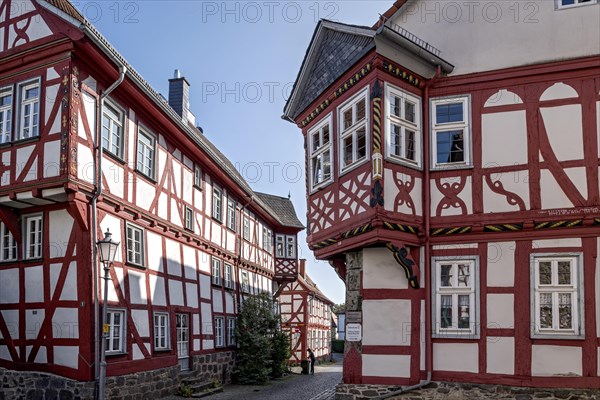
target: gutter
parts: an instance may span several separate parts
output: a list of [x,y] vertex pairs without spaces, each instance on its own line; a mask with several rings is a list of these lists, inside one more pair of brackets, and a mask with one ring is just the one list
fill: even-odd
[[98,250],[96,244],[98,240],[98,223],[97,206],[98,198],[101,196],[103,188],[102,183],[102,160],[103,156],[102,135],[102,117],[104,101],[106,97],[120,85],[123,81],[127,72],[127,68],[123,65],[119,65],[119,78],[100,95],[98,104],[96,108],[96,148],[97,152],[96,171],[96,189],[91,201],[92,215],[92,232],[93,266],[94,314],[94,325],[95,377],[97,381],[99,378],[100,352],[100,340],[99,333],[100,315],[98,286],[99,273]]

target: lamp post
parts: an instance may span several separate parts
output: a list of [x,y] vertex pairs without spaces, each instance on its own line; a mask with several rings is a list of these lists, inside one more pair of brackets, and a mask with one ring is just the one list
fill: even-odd
[[102,312],[102,320],[103,327],[101,345],[101,352],[100,369],[98,391],[98,400],[105,400],[106,373],[106,347],[109,330],[109,325],[107,322],[108,283],[110,279],[109,273],[111,264],[114,260],[120,242],[112,241],[112,236],[108,228],[103,239],[98,241],[96,245],[98,250],[100,261],[103,265],[104,269],[104,286]]

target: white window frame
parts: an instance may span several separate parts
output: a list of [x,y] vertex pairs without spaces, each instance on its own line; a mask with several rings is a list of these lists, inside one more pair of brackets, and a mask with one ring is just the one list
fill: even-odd
[[17,260],[17,243],[12,233],[4,222],[0,221],[0,262],[4,262],[13,261]]
[[[14,93],[13,86],[8,86],[0,87],[0,144],[10,143],[12,138],[12,127],[13,123],[12,119],[14,100]],[[6,105],[3,106],[1,100],[8,97],[10,98],[10,102]]]
[[[154,332],[154,350],[162,351],[163,350],[170,350],[170,335],[169,312],[153,312]],[[164,344],[160,343],[164,341]]]
[[194,232],[194,220],[195,220],[194,216],[194,212],[192,208],[186,205],[184,209],[185,216],[184,214],[185,219],[184,224],[185,222],[185,229]]
[[572,0],[575,2],[572,4],[564,5],[562,0],[555,0],[555,9],[557,10],[568,9],[582,6],[598,4],[598,0]]
[[273,245],[272,242],[272,230],[268,228],[265,226],[263,226],[263,241],[262,245],[264,250],[268,252],[270,255],[272,252]]
[[[430,108],[431,130],[430,134],[431,148],[431,169],[451,169],[468,168],[472,167],[472,159],[471,161],[472,149],[471,120],[471,99],[470,95],[461,95],[457,96],[435,98],[430,100]],[[437,137],[439,133],[447,132],[461,130],[463,131],[463,161],[451,162],[437,162]],[[463,103],[463,121],[459,122],[437,123],[437,119],[436,106],[451,103]]]
[[236,230],[236,202],[233,198],[228,198],[227,203],[227,228],[235,232]]
[[[125,133],[125,113],[122,107],[121,107],[111,100],[104,100],[102,116],[102,123],[101,127],[102,131],[102,145],[104,150],[120,159],[124,159]],[[105,138],[104,134],[105,128],[105,117],[108,123],[108,131],[107,144],[105,147]],[[112,129],[116,127],[117,129],[117,144],[113,143],[114,135]],[[117,151],[115,152],[111,147],[116,147]],[[110,114],[106,113],[109,109]]]
[[223,189],[213,184],[212,203],[212,217],[216,220],[221,223],[223,222]]
[[[128,264],[134,265],[140,267],[145,267],[145,236],[144,229],[136,225],[127,222],[125,227],[126,247],[126,260]],[[136,233],[139,233],[139,251],[135,251],[135,245],[138,244],[138,240],[135,237]],[[139,253],[139,261],[135,259]]]
[[[320,122],[307,131],[307,135],[309,154],[309,185],[311,192],[313,192],[333,182],[334,171],[333,150],[333,112],[331,112],[326,116]],[[315,162],[320,163],[324,172],[327,154],[329,155],[329,176],[327,177],[323,171],[323,176],[321,179],[317,179],[315,167]],[[319,143],[323,143],[323,129],[328,126],[329,136],[329,142],[315,148],[313,138],[316,133],[319,137]]]
[[222,284],[221,269],[221,260],[215,257],[212,257],[211,264],[211,281],[213,285],[221,286]]
[[[136,170],[154,181],[155,178],[155,171],[156,137],[147,129],[140,125],[138,128],[136,163]],[[144,142],[146,139],[148,143]]]
[[244,270],[242,270],[241,273],[241,286],[242,292],[247,293],[249,293],[250,289],[250,284],[249,275],[248,271]]
[[227,345],[230,346],[236,346],[235,333],[236,318],[232,317],[228,317],[227,320]]
[[275,254],[276,258],[285,258],[286,250],[286,244],[285,235],[280,234],[276,234],[275,237]]
[[[107,335],[106,352],[108,354],[120,354],[125,353],[127,336],[126,335],[127,315],[125,309],[121,309],[109,308],[107,311],[107,322],[109,327],[109,331]],[[120,325],[118,326],[119,338],[120,339],[118,348],[115,348],[114,343],[115,336],[114,315],[119,313],[121,317]]]
[[[369,131],[370,116],[369,87],[365,87],[365,89],[360,91],[337,108],[338,134],[338,161],[340,176],[369,161],[370,153],[370,129]],[[357,132],[363,126],[365,130],[365,153],[364,158],[357,158]],[[344,148],[343,144],[344,138],[352,136],[353,149],[352,152],[352,160],[348,165],[344,165]],[[356,109],[354,106],[363,99],[365,103],[365,115],[364,119],[356,120]],[[343,123],[343,113],[352,107],[352,125],[344,130]]]
[[[28,215],[24,217],[23,225],[24,239],[23,237],[24,247],[23,251],[24,253],[24,259],[38,259],[43,257],[43,241],[44,237],[43,230],[44,232],[43,221],[43,214],[35,214],[33,215]],[[31,222],[34,222],[35,226],[33,232],[31,229]]]
[[[479,258],[476,256],[452,256],[448,257],[432,257],[432,273],[431,275],[433,292],[432,295],[432,310],[433,328],[432,337],[437,338],[470,339],[478,339],[480,336],[480,303]],[[458,295],[468,295],[470,303],[470,328],[458,328],[458,316],[459,310]],[[452,295],[452,325],[448,328],[441,328],[441,295]],[[469,264],[470,287],[462,287],[458,286],[458,264]],[[441,265],[452,264],[452,277],[451,286],[447,287],[441,286]]]
[[[585,296],[583,278],[583,255],[580,251],[575,253],[534,253],[530,254],[531,276],[530,280],[531,284],[531,319],[533,323],[531,329],[531,338],[568,339],[585,339],[584,302]],[[561,293],[571,294],[572,325],[571,329],[562,329],[558,326],[559,320],[559,297]],[[553,328],[541,328],[540,315],[540,297],[541,293],[548,293],[552,295],[553,313]],[[556,264],[560,261],[571,261],[571,285],[558,285],[558,269]],[[539,261],[551,261],[552,284],[542,285],[539,281]]]
[[215,347],[223,347],[225,346],[224,339],[224,317],[220,316],[215,316],[214,321]]
[[247,215],[244,215],[243,218],[243,239],[248,240],[246,241],[251,241],[250,219],[251,218]]
[[[386,83],[385,86],[385,104],[386,126],[386,159],[412,167],[420,168],[422,161],[421,98],[401,89]],[[414,132],[414,159],[407,158],[405,142],[407,129]],[[401,154],[395,154],[392,144],[393,126],[400,126],[400,132]],[[414,104],[414,123],[406,119],[405,110],[406,101]],[[392,97],[398,97],[400,100],[400,117],[392,112]]]
[[[285,248],[286,246],[286,258],[291,259],[295,259],[296,257],[297,249],[296,236],[292,235],[286,235]],[[290,240],[291,242],[291,248],[290,245]]]
[[[42,95],[41,78],[35,78],[18,84],[17,94],[19,98],[18,103],[18,127],[15,140],[23,140],[41,136],[40,135],[41,126],[40,122],[41,102]],[[27,90],[36,87],[38,90],[38,94],[36,98],[30,99],[25,99],[24,94]],[[25,117],[27,116],[30,118],[30,123],[28,127],[29,131],[26,137],[24,132],[25,126]],[[25,110],[26,106],[30,106],[30,112],[25,116]],[[37,113],[35,110],[37,104]],[[31,131],[33,128],[33,134]]]
[[232,264],[224,263],[223,273],[224,279],[224,287],[229,289],[233,289],[234,287],[233,274],[233,268]]
[[200,190],[201,192],[203,189],[203,176],[201,167],[199,165],[195,165],[194,168],[194,187]]

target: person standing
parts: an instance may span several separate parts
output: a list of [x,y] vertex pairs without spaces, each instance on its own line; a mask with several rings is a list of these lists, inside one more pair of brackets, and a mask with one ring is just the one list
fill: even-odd
[[316,359],[314,354],[312,350],[309,347],[308,351],[311,364],[310,365],[310,374],[314,374],[314,367]]

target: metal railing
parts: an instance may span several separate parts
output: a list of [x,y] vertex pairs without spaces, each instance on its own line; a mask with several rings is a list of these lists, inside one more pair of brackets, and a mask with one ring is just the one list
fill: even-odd
[[441,55],[441,51],[432,45],[425,41],[393,22],[388,18],[380,14],[380,18],[384,25],[393,30],[405,38],[409,40],[415,44],[425,49],[435,55],[439,57]]

